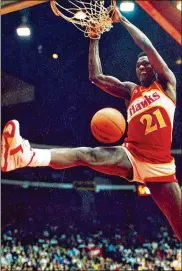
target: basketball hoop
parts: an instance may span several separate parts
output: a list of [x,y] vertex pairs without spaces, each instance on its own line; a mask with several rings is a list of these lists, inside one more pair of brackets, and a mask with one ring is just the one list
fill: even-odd
[[[73,24],[80,30],[83,32],[85,37],[89,36],[93,39],[98,39],[104,32],[109,31],[112,27],[112,18],[116,4],[116,0],[87,0],[87,2],[80,0],[50,0],[51,7],[55,15],[63,17],[64,19]],[[94,30],[95,38],[90,35]]]

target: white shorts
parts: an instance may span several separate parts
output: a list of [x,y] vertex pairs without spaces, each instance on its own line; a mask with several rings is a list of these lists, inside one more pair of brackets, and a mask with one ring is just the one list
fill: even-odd
[[177,182],[176,175],[175,176],[176,170],[175,161],[173,160],[169,163],[157,164],[145,162],[143,162],[134,157],[126,147],[122,146],[121,146],[125,151],[133,167],[133,180],[128,180],[131,182],[135,182],[133,181],[139,182],[143,184],[146,184],[146,182]]

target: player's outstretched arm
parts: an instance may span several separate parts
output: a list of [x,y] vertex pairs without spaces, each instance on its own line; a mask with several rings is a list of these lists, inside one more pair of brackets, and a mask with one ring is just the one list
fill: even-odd
[[92,82],[93,83],[106,92],[116,97],[122,98],[126,100],[130,100],[131,93],[132,89],[136,86],[134,83],[128,82],[122,82],[116,78],[111,76],[107,76],[103,74],[102,69],[99,53],[99,40],[91,39],[90,38],[89,55],[89,78]]
[[160,55],[154,47],[152,43],[145,34],[134,25],[125,18],[120,12],[118,8],[116,8],[113,19],[114,22],[120,22],[128,31],[134,40],[135,42],[147,55],[151,64],[160,77],[164,78],[167,82],[169,82],[175,89],[176,85],[176,81],[175,77],[173,73]]

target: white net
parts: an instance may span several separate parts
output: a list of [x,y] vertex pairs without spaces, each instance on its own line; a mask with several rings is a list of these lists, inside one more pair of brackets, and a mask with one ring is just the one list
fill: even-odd
[[[102,33],[109,31],[112,27],[112,17],[116,2],[115,0],[91,0],[87,2],[80,0],[67,0],[66,2],[62,0],[51,0],[51,7],[55,15],[63,17],[66,20],[74,24],[77,28],[83,32],[86,37],[99,38]],[[94,36],[93,34],[94,31]]]

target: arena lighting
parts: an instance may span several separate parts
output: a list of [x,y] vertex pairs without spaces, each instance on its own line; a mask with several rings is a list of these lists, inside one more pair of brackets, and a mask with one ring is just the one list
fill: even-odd
[[18,36],[22,37],[26,37],[30,36],[31,32],[31,31],[27,23],[28,19],[26,16],[23,16],[21,19],[22,23],[16,30],[16,31],[18,35]]
[[84,20],[87,16],[85,12],[81,11],[80,11],[76,13],[74,17],[77,19]]
[[58,54],[55,53],[51,56],[55,59],[58,59]]
[[176,61],[177,66],[178,65],[181,65],[182,63],[182,58],[179,57]]
[[176,5],[176,8],[181,11],[182,9],[182,2],[180,1],[178,1]]
[[131,1],[125,1],[121,3],[120,6],[120,10],[123,12],[130,12],[134,10],[134,8],[135,4]]
[[139,196],[149,196],[150,195],[150,191],[146,186],[142,185],[138,185],[137,189],[138,195]]
[[17,28],[16,31],[18,35],[18,36],[22,37],[26,37],[30,36],[31,32],[29,27],[27,26],[21,26]]

